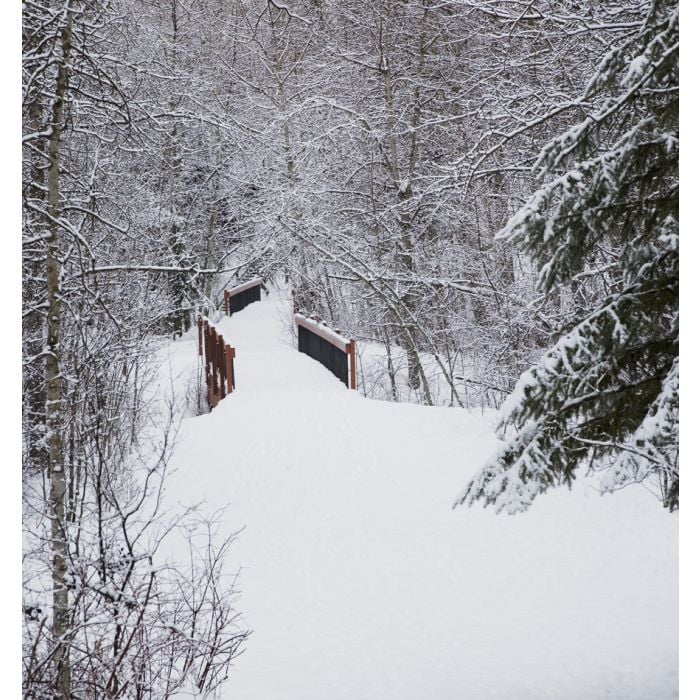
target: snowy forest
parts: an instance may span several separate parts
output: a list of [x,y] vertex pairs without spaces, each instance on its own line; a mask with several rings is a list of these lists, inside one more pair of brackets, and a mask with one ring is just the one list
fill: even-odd
[[[551,507],[563,523],[571,509],[558,500],[585,481],[604,494],[605,516],[582,515],[577,532],[615,521],[645,494],[635,525],[669,559],[626,565],[650,587],[628,619],[658,604],[657,642],[669,652],[662,664],[656,647],[640,647],[619,676],[575,693],[543,666],[523,685],[484,691],[504,671],[495,665],[474,698],[646,698],[674,698],[674,589],[678,487],[678,172],[679,32],[677,3],[670,0],[114,0],[22,0],[22,491],[23,571],[22,692],[26,698],[467,698],[462,680],[424,670],[409,693],[398,670],[383,686],[366,659],[341,692],[330,670],[294,687],[292,661],[276,663],[246,606],[246,596],[262,596],[236,547],[268,548],[254,521],[267,496],[225,515],[217,505],[184,502],[210,460],[256,461],[267,442],[266,460],[297,465],[290,444],[328,414],[349,416],[368,438],[319,435],[320,451],[354,454],[390,494],[374,522],[406,507],[407,524],[424,517],[420,491],[459,538],[468,536],[470,518],[506,534],[540,521],[529,542],[557,527],[538,513]],[[279,323],[272,299],[358,342],[358,392],[323,383],[311,367],[304,379],[317,384],[283,415],[287,395],[261,393],[276,361],[245,369],[258,325]],[[209,413],[197,361],[197,320],[208,318],[236,343],[237,391]],[[299,497],[300,508],[359,507],[363,491],[345,472],[330,482],[319,464],[306,496],[292,484],[279,502]],[[229,320],[222,306],[224,292],[255,278],[263,280],[265,300]],[[412,454],[429,463],[409,494],[399,462]],[[188,443],[208,434],[205,420],[222,422],[207,460]],[[236,429],[241,406],[271,416],[266,426]],[[182,347],[184,381],[163,371],[163,357]],[[260,672],[248,685],[237,685],[237,669],[250,655]],[[457,583],[451,599],[435,579],[426,588],[459,608]],[[273,494],[288,475],[271,471],[264,492]],[[300,360],[297,352],[273,388],[277,393]],[[329,617],[349,603],[328,598]],[[300,412],[281,448],[284,422]],[[425,430],[425,455],[410,439]],[[260,680],[280,674],[279,687]],[[591,573],[605,568],[591,555]]]

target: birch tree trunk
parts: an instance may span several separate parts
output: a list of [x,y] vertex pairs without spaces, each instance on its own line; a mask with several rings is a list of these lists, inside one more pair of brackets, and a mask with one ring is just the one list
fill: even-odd
[[51,517],[53,604],[52,631],[56,646],[54,660],[56,679],[54,697],[69,700],[71,692],[71,676],[68,633],[70,620],[67,573],[68,547],[64,500],[66,488],[62,439],[62,382],[60,361],[61,289],[61,263],[58,219],[62,213],[59,198],[61,155],[61,136],[66,92],[69,84],[69,60],[72,43],[74,9],[69,2],[66,11],[66,22],[61,34],[61,54],[52,109],[49,146],[49,167],[47,181],[49,225],[47,252],[47,296],[48,308],[47,323],[46,402],[49,485],[49,505]]

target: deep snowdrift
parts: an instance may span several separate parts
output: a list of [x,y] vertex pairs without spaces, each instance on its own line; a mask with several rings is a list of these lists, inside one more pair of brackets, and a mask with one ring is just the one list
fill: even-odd
[[[231,673],[223,697],[244,700],[381,700],[489,698],[520,700],[548,698],[658,700],[677,696],[677,524],[642,487],[601,498],[590,484],[579,483],[573,491],[559,490],[541,498],[527,514],[513,517],[451,506],[472,473],[494,448],[493,418],[462,410],[370,401],[347,389],[325,369],[292,347],[288,302],[271,297],[215,325],[236,348],[237,391],[209,414],[183,421],[168,493],[169,501],[189,504],[206,497],[208,511],[229,503],[225,522],[232,532],[245,526],[231,553],[230,570],[241,568],[239,606],[253,635]],[[171,373],[183,384],[196,364],[196,341],[191,338],[170,345]]]

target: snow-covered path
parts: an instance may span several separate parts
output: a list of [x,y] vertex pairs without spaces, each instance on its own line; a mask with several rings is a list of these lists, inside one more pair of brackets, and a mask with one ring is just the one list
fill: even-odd
[[[253,634],[236,664],[222,697],[244,700],[384,700],[490,698],[521,700],[540,698],[619,698],[660,700],[677,696],[677,518],[664,513],[656,501],[641,488],[601,499],[590,484],[544,496],[526,515],[511,517],[451,506],[471,474],[495,446],[491,417],[465,411],[367,400],[347,389],[319,364],[293,349],[286,303],[273,296],[215,325],[236,348],[236,391],[209,414],[184,421],[174,459],[177,470],[168,489],[170,499],[190,503],[205,497],[209,511],[229,503],[225,521],[232,531],[245,527],[231,553],[231,570],[241,567],[239,608]],[[193,365],[196,349],[192,339],[173,344],[174,362]]]

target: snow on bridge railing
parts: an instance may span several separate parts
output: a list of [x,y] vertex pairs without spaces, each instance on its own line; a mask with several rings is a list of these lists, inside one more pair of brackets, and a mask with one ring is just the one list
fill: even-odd
[[294,320],[298,330],[298,349],[321,363],[346,385],[351,389],[357,389],[356,374],[356,347],[355,340],[346,338],[324,324],[299,313],[294,313]]
[[224,308],[226,315],[232,315],[236,312],[241,310],[253,302],[261,300],[261,289],[263,285],[263,279],[258,277],[237,286],[230,290],[224,291]]
[[205,366],[205,377],[208,403],[211,408],[215,407],[219,401],[235,389],[234,366],[235,348],[226,344],[223,338],[209,322],[200,315],[197,320],[198,332],[198,355],[203,358]]

